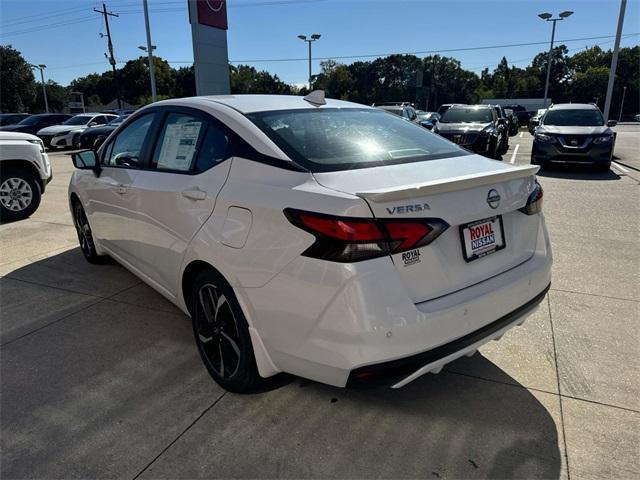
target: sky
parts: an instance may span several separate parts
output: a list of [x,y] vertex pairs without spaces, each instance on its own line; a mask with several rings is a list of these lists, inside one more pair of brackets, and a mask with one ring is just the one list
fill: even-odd
[[[583,39],[565,43],[572,54],[596,43],[606,50],[613,46],[620,4],[620,0],[343,0],[228,0],[228,35],[229,57],[232,62],[247,63],[276,74],[287,83],[302,85],[307,81],[307,46],[296,35],[318,33],[323,37],[313,44],[313,71],[317,74],[321,58],[334,58],[343,63],[372,59],[381,54],[423,52],[427,51],[457,58],[464,68],[479,72],[486,67],[493,69],[504,55],[512,65],[525,67],[539,51],[547,51],[551,33],[551,23],[542,21],[536,14],[543,12],[557,13],[567,10],[575,11],[574,15],[557,24],[556,41]],[[103,72],[110,68],[104,56],[107,40],[99,35],[105,32],[102,16],[92,10],[102,4],[91,0],[0,0],[0,44],[14,46],[30,63],[47,65],[45,76],[65,85],[75,78],[94,72]],[[193,55],[186,0],[149,0],[152,43],[157,46],[156,54],[167,60],[175,67],[192,64]],[[116,58],[121,64],[143,54],[136,46],[146,44],[142,0],[105,0],[108,10],[120,14],[117,18],[109,17]],[[640,0],[628,0],[621,46],[640,45]],[[533,42],[545,42],[538,45],[455,51],[448,50]]]

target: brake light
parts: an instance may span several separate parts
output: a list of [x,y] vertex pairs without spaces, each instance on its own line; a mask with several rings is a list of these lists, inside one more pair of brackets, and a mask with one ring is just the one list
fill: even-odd
[[524,207],[523,207],[518,210],[528,215],[533,215],[542,212],[543,193],[543,189],[536,179],[534,189],[528,197],[527,202]]
[[284,212],[289,221],[296,226],[314,235],[316,240],[302,255],[339,262],[354,262],[402,252],[427,245],[434,240],[450,226],[441,219],[379,219],[339,217],[290,209],[286,209]]

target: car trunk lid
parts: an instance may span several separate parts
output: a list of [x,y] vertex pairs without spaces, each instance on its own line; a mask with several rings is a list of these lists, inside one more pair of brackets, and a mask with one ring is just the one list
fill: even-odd
[[[444,220],[450,227],[432,243],[414,250],[390,255],[411,297],[417,304],[467,287],[517,266],[532,256],[534,252],[538,225],[537,216],[528,216],[517,210],[525,205],[534,183],[537,166],[513,166],[475,155],[469,156],[371,168],[315,174],[316,180],[325,187],[359,196],[365,200],[376,218],[384,219],[435,218]],[[464,243],[471,241],[471,229],[462,230],[469,223],[480,235],[492,230],[496,243],[502,236],[504,247],[471,260]]]

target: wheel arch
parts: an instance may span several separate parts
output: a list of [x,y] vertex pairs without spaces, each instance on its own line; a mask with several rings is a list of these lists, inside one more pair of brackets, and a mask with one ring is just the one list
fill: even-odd
[[41,177],[41,173],[37,168],[31,161],[22,159],[9,159],[7,160],[3,160],[0,164],[0,170],[4,170],[8,168],[13,168],[27,170],[31,174],[36,181],[42,194],[45,186]]
[[258,332],[254,326],[251,315],[243,297],[229,281],[222,272],[206,261],[200,260],[192,260],[183,270],[181,285],[181,293],[183,302],[190,315],[193,315],[191,303],[189,300],[191,290],[198,275],[205,270],[211,270],[217,274],[231,289],[234,293],[237,301],[240,306],[247,321],[257,367],[260,374],[263,378],[267,378],[282,372],[274,364]]

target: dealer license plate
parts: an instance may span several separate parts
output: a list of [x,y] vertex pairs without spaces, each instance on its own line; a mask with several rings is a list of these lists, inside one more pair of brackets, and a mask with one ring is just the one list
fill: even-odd
[[496,216],[494,217],[473,222],[460,227],[461,237],[463,245],[463,254],[466,261],[469,262],[493,253],[506,247],[503,231],[502,216]]

